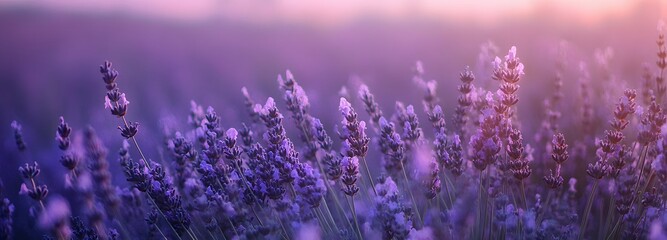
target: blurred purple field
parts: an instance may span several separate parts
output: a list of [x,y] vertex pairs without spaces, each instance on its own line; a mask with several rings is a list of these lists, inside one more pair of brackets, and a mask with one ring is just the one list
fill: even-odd
[[[528,14],[504,17],[492,23],[473,22],[474,17],[451,21],[418,16],[396,19],[372,15],[333,25],[285,20],[255,22],[231,18],[184,21],[108,11],[101,13],[69,12],[18,4],[0,5],[0,147],[0,200],[6,197],[15,207],[0,204],[0,239],[33,239],[45,236],[56,239],[112,239],[118,233],[118,239],[314,239],[437,239],[667,239],[665,205],[667,172],[664,167],[664,112],[656,110],[667,103],[663,97],[657,27],[666,7],[661,1],[637,1],[621,14],[610,14],[582,24],[565,19],[567,11],[550,12],[549,5],[539,5]],[[116,126],[128,127],[105,107],[105,98],[111,98],[101,79],[114,71],[99,72],[105,61],[113,62],[118,88],[128,99],[127,119],[140,124],[136,143],[128,136],[130,157],[117,154],[124,140]],[[71,147],[63,153],[55,138],[61,115],[72,129]],[[343,127],[361,123],[342,118],[349,110],[340,98],[344,97],[366,126],[364,135]],[[19,191],[33,191],[41,184],[48,185],[45,207]],[[61,165],[61,155],[80,151],[80,164],[71,171]],[[359,92],[365,85],[384,114],[373,119],[368,100]],[[149,177],[142,192],[140,183],[128,181],[131,164]],[[42,170],[36,178],[24,177],[18,168],[36,161]],[[562,169],[561,185],[552,189],[544,179],[552,169]],[[20,123],[27,150],[18,151],[12,121]],[[474,76],[472,94],[461,92],[466,65]],[[620,119],[618,107],[629,105],[627,128],[609,124]],[[417,78],[437,82],[431,101]],[[569,161],[554,164],[557,146],[568,148]],[[277,128],[268,97],[272,97],[284,119]],[[262,166],[275,170],[276,182],[262,182]],[[453,161],[458,143],[464,167],[457,175]],[[334,143],[329,148],[316,129],[319,121]],[[420,158],[434,161],[436,172],[422,172]],[[513,45],[526,74],[511,66]],[[355,141],[368,135],[367,152],[359,153]],[[86,191],[76,172],[93,174]],[[517,84],[507,75],[497,78],[498,68],[521,76]],[[487,162],[480,160],[491,144],[499,148]],[[335,181],[330,173],[337,160],[343,181]],[[112,212],[104,196],[122,196]],[[266,167],[258,159],[290,162],[288,167],[279,164]],[[244,86],[257,106],[253,112],[241,90]],[[190,143],[192,152],[179,153],[179,141]],[[178,204],[166,200],[162,208],[159,194],[179,198]],[[423,182],[430,182],[434,196],[423,195]],[[90,144],[104,146],[105,154],[91,153]],[[447,126],[439,130],[436,103]],[[255,133],[246,145],[244,123]],[[199,115],[191,113],[191,100],[202,106]],[[126,202],[129,195],[142,204],[135,209]],[[112,99],[109,108],[124,106],[123,100]],[[297,153],[296,161],[288,161],[284,151]],[[493,139],[481,133],[486,127],[495,131]],[[154,171],[163,168],[167,178],[161,180]],[[516,105],[503,102],[511,96],[520,99]],[[134,145],[140,145],[147,159],[141,158]],[[266,159],[256,156],[260,147],[266,152]],[[557,141],[556,133],[562,133],[567,144]],[[301,111],[306,117],[300,121],[293,113]],[[400,166],[390,163],[400,153]],[[320,194],[312,204],[307,194]],[[188,223],[175,224],[175,219],[188,218]],[[213,217],[198,208],[212,208]],[[457,127],[457,116],[468,120]],[[517,178],[528,167],[530,176]],[[505,65],[493,65],[497,55]],[[284,138],[272,143],[272,133]],[[354,184],[346,184],[345,177],[356,179]],[[460,108],[461,102],[470,101],[470,107]],[[605,177],[595,178],[595,167]],[[570,178],[576,178],[576,185],[568,186]],[[612,141],[617,131],[622,140]],[[212,125],[212,114],[220,121]],[[295,104],[284,101],[293,96]],[[358,184],[359,192],[349,193]],[[102,211],[97,216],[90,209]]]

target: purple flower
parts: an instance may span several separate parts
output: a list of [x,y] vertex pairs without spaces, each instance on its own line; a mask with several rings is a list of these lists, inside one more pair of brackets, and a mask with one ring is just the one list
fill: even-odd
[[70,207],[68,203],[64,198],[60,197],[51,198],[45,209],[40,214],[38,220],[38,224],[42,229],[52,231],[55,233],[58,238],[68,239],[71,234],[71,230],[69,227]]
[[118,126],[118,128],[121,132],[121,136],[122,136],[127,139],[132,138],[137,134],[139,125],[138,122],[131,122],[127,124],[129,125],[122,126]]
[[65,121],[63,117],[62,116],[58,119],[60,120],[56,133],[56,138],[55,138],[58,143],[59,148],[64,151],[68,149],[70,145],[70,139],[69,137],[72,129],[69,126]]
[[7,198],[3,198],[4,194],[3,184],[0,179],[0,240],[7,240],[12,238],[13,226],[13,215],[15,208],[13,204]]
[[375,198],[375,205],[373,213],[372,226],[382,232],[383,239],[406,239],[412,228],[411,209],[405,206],[401,200],[397,185],[390,176],[386,178],[382,179],[380,183],[376,184],[377,195]]
[[401,171],[404,164],[406,160],[405,145],[399,134],[395,132],[394,128],[394,124],[388,121],[383,117],[381,117],[379,123],[380,121],[380,138],[378,142],[380,147],[380,149],[383,154],[383,164],[386,171],[395,176]]
[[309,206],[312,208],[318,207],[327,190],[325,186],[324,181],[320,178],[320,174],[307,163],[298,163],[291,174],[294,179],[293,185],[297,194],[296,200],[298,205],[303,206]]
[[112,114],[118,117],[122,117],[126,115],[129,102],[126,98],[124,93],[121,93],[119,89],[115,88],[115,89],[108,91],[105,97],[105,109],[109,108]]
[[349,103],[344,97],[340,99],[339,109],[343,117],[342,124],[342,129],[339,133],[340,138],[344,140],[344,147],[341,152],[345,155],[349,157],[357,156],[362,158],[366,156],[368,149],[368,145],[370,138],[366,136],[365,129],[366,131],[366,123],[363,121],[358,121],[357,114]]
[[[353,110],[351,105],[345,98],[341,97],[340,99],[339,106],[339,110],[344,117],[346,116],[350,116],[351,114],[354,110]],[[344,118],[343,123],[346,123],[346,119],[345,120]]]
[[105,61],[103,65],[100,66],[100,72],[103,76],[102,78],[103,80],[106,85],[107,90],[111,90],[117,87],[115,81],[118,76],[118,72],[114,69],[112,67],[112,63],[108,61]]
[[26,144],[23,139],[22,128],[22,126],[16,121],[12,121],[11,126],[13,130],[16,144],[19,151],[21,152],[25,151],[26,147]]
[[238,135],[238,131],[234,128],[229,128],[226,132],[226,137],[231,140],[236,141]]
[[359,162],[358,157],[355,156],[351,157],[344,157],[342,161],[343,169],[343,174],[341,180],[344,184],[343,191],[346,195],[350,196],[354,196],[359,190],[356,183],[359,177]]
[[371,118],[371,122],[375,124],[375,126],[379,126],[379,120],[383,113],[379,106],[379,105],[375,99],[374,95],[369,90],[367,85],[363,84],[359,87],[359,91],[358,94],[360,99],[361,99],[364,104],[365,109],[370,116]]

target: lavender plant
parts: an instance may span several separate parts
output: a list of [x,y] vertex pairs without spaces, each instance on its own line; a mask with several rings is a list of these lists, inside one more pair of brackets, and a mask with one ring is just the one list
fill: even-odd
[[[358,82],[357,99],[342,91],[337,113],[319,116],[323,100],[307,94],[308,82],[298,82],[290,70],[277,77],[280,102],[269,96],[261,105],[245,86],[237,97],[247,117],[231,116],[234,109],[206,107],[191,101],[185,128],[165,131],[163,136],[151,136],[151,124],[128,121],[140,104],[130,106],[129,96],[119,86],[119,74],[109,61],[99,67],[105,87],[104,106],[119,123],[120,137],[107,139],[103,131],[71,125],[61,116],[53,127],[57,157],[49,160],[28,150],[22,126],[16,120],[11,126],[21,166],[17,175],[23,178],[17,189],[34,201],[14,206],[18,201],[6,196],[6,189],[0,186],[0,239],[21,238],[13,233],[16,214],[29,214],[46,238],[69,239],[317,239],[663,239],[666,235],[667,147],[664,106],[665,39],[659,33],[657,72],[646,65],[640,90],[608,91],[619,100],[613,104],[597,99],[602,95],[591,82],[600,76],[615,80],[613,63],[605,59],[603,69],[571,68],[564,57],[557,59],[554,78],[542,100],[518,90],[534,76],[517,55],[517,47],[511,47],[505,56],[483,63],[493,68],[473,71],[469,67],[449,77],[458,77],[458,96],[449,98],[438,93],[438,87],[452,87],[446,82],[427,79],[422,62],[417,62],[412,80],[421,99],[393,99],[370,90],[372,82]],[[55,171],[65,172],[65,189],[49,179]],[[540,111],[523,107],[524,100],[542,102]],[[569,90],[579,88],[582,101],[572,101]],[[120,145],[120,149],[111,162],[107,147]],[[393,114],[383,110],[384,102],[395,102]],[[581,80],[577,87],[568,78],[575,73]],[[48,161],[58,161],[63,168],[51,169]],[[360,116],[355,109],[364,108],[366,116]],[[474,86],[478,75],[484,87]],[[421,103],[423,111],[414,110]]]
[[5,240],[11,239],[13,235],[13,216],[15,208],[13,204],[12,204],[8,198],[4,198],[4,190],[5,192],[4,185],[0,179],[0,197],[2,200],[0,203],[0,239]]

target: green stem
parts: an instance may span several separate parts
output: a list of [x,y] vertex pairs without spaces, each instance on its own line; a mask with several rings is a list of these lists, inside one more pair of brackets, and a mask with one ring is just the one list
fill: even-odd
[[609,234],[605,239],[608,240],[612,239],[615,233],[620,225],[621,222],[624,216],[625,215],[621,215],[616,222],[612,230]]
[[289,236],[290,236],[287,231],[282,222],[282,219],[277,215],[275,216],[278,216],[278,219],[277,219],[279,223],[284,234],[283,238],[284,237],[286,239],[290,239]]
[[406,190],[409,192],[414,208],[421,225],[419,226],[423,226],[423,221],[418,208],[413,194],[409,185],[410,182],[409,181],[406,172],[405,167],[402,161],[401,160],[401,165],[402,171],[405,181]]
[[[328,221],[330,220],[323,210],[321,209],[322,205],[321,205],[314,209],[318,212],[329,228],[331,233],[334,234],[338,234],[338,227],[333,219],[331,219],[333,221]],[[333,228],[332,226],[333,224]]]
[[524,208],[525,211],[529,210],[528,209],[527,205],[527,200],[525,192],[525,184],[523,180],[520,181],[520,186],[523,200]]
[[644,146],[640,152],[640,160],[638,166],[640,171],[639,174],[636,185],[635,184],[635,189],[638,190],[641,180],[643,173],[644,166],[645,162],[646,154],[648,147],[646,146]]
[[163,238],[166,240],[168,239],[160,229],[158,226],[155,226],[155,227]]
[[358,222],[356,214],[356,212],[354,204],[353,196],[350,196],[350,200],[348,202],[350,206],[350,208],[352,212],[353,217],[356,228],[356,231],[360,240],[362,240],[363,239]]
[[584,213],[580,229],[580,233],[578,238],[579,240],[583,239],[584,236],[586,231],[586,227],[588,222],[588,219],[594,198],[595,198],[598,185],[599,179],[595,179],[593,187],[588,199]]
[[598,234],[601,236],[607,232],[608,232],[609,228],[610,225],[613,220],[614,216],[615,199],[616,198],[612,197],[609,199],[609,203],[605,226],[604,229],[600,229],[604,231]]
[[[478,196],[477,201],[478,199],[478,205],[476,219],[476,224],[475,224],[477,229],[473,232],[477,235],[481,232],[482,228],[481,225],[482,205],[483,200],[482,199],[482,185],[483,183],[482,178],[483,172],[480,172],[479,182],[478,191]],[[481,239],[481,237],[479,236],[475,236],[476,239]]]
[[377,196],[377,192],[375,188],[375,185],[373,180],[369,169],[367,163],[365,159],[365,157],[361,157],[361,159],[365,167],[367,174],[369,180],[375,195]]
[[[328,177],[319,159],[317,159],[317,163],[320,170],[323,174],[324,182],[329,193],[331,195],[334,200],[334,202],[339,211],[338,213],[343,213],[345,212],[339,199],[337,194],[333,189],[328,179]],[[335,220],[334,220],[326,200],[327,199],[323,199],[324,204],[327,211],[330,217],[332,222],[335,224]],[[353,229],[353,226],[351,225],[349,221],[344,221],[347,222],[350,229]]]
[[538,217],[536,223],[539,227],[545,216],[550,209],[551,199],[552,199],[553,191],[554,190],[550,189],[549,188],[546,201],[544,207],[542,208],[542,212]]
[[[445,180],[445,184],[447,192],[450,202],[451,206],[453,207],[455,196],[456,195],[455,190],[456,189],[449,178],[446,173],[441,174],[443,175]],[[449,187],[446,186],[449,185]]]
[[[322,219],[319,214],[315,209],[316,208],[310,208],[311,212],[316,216],[318,224],[321,230],[323,230],[323,234],[326,236],[327,233],[331,231],[330,230],[323,222]],[[328,223],[327,224],[328,226]]]

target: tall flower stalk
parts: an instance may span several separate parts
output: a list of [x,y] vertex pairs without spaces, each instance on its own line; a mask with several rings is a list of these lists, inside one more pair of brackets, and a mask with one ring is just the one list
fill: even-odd
[[[103,80],[106,85],[107,92],[105,98],[105,108],[109,109],[112,115],[116,116],[122,119],[123,126],[118,126],[122,136],[126,139],[131,139],[140,155],[146,169],[152,173],[154,179],[152,181],[148,176],[142,175],[147,178],[142,180],[140,184],[143,184],[141,188],[146,192],[150,189],[147,185],[152,185],[151,190],[148,195],[154,205],[158,207],[162,216],[167,220],[172,229],[180,240],[180,234],[185,232],[193,239],[197,239],[190,231],[190,219],[184,211],[181,206],[180,198],[170,184],[166,184],[164,177],[163,169],[159,166],[154,169],[145,156],[138,143],[136,137],[139,125],[137,122],[132,123],[127,121],[126,117],[128,106],[130,102],[126,99],[125,94],[120,91],[117,85],[116,80],[118,76],[118,72],[113,68],[111,62],[106,61],[100,68],[100,72]],[[143,171],[140,166],[127,165],[134,167],[128,168],[131,171]]]

